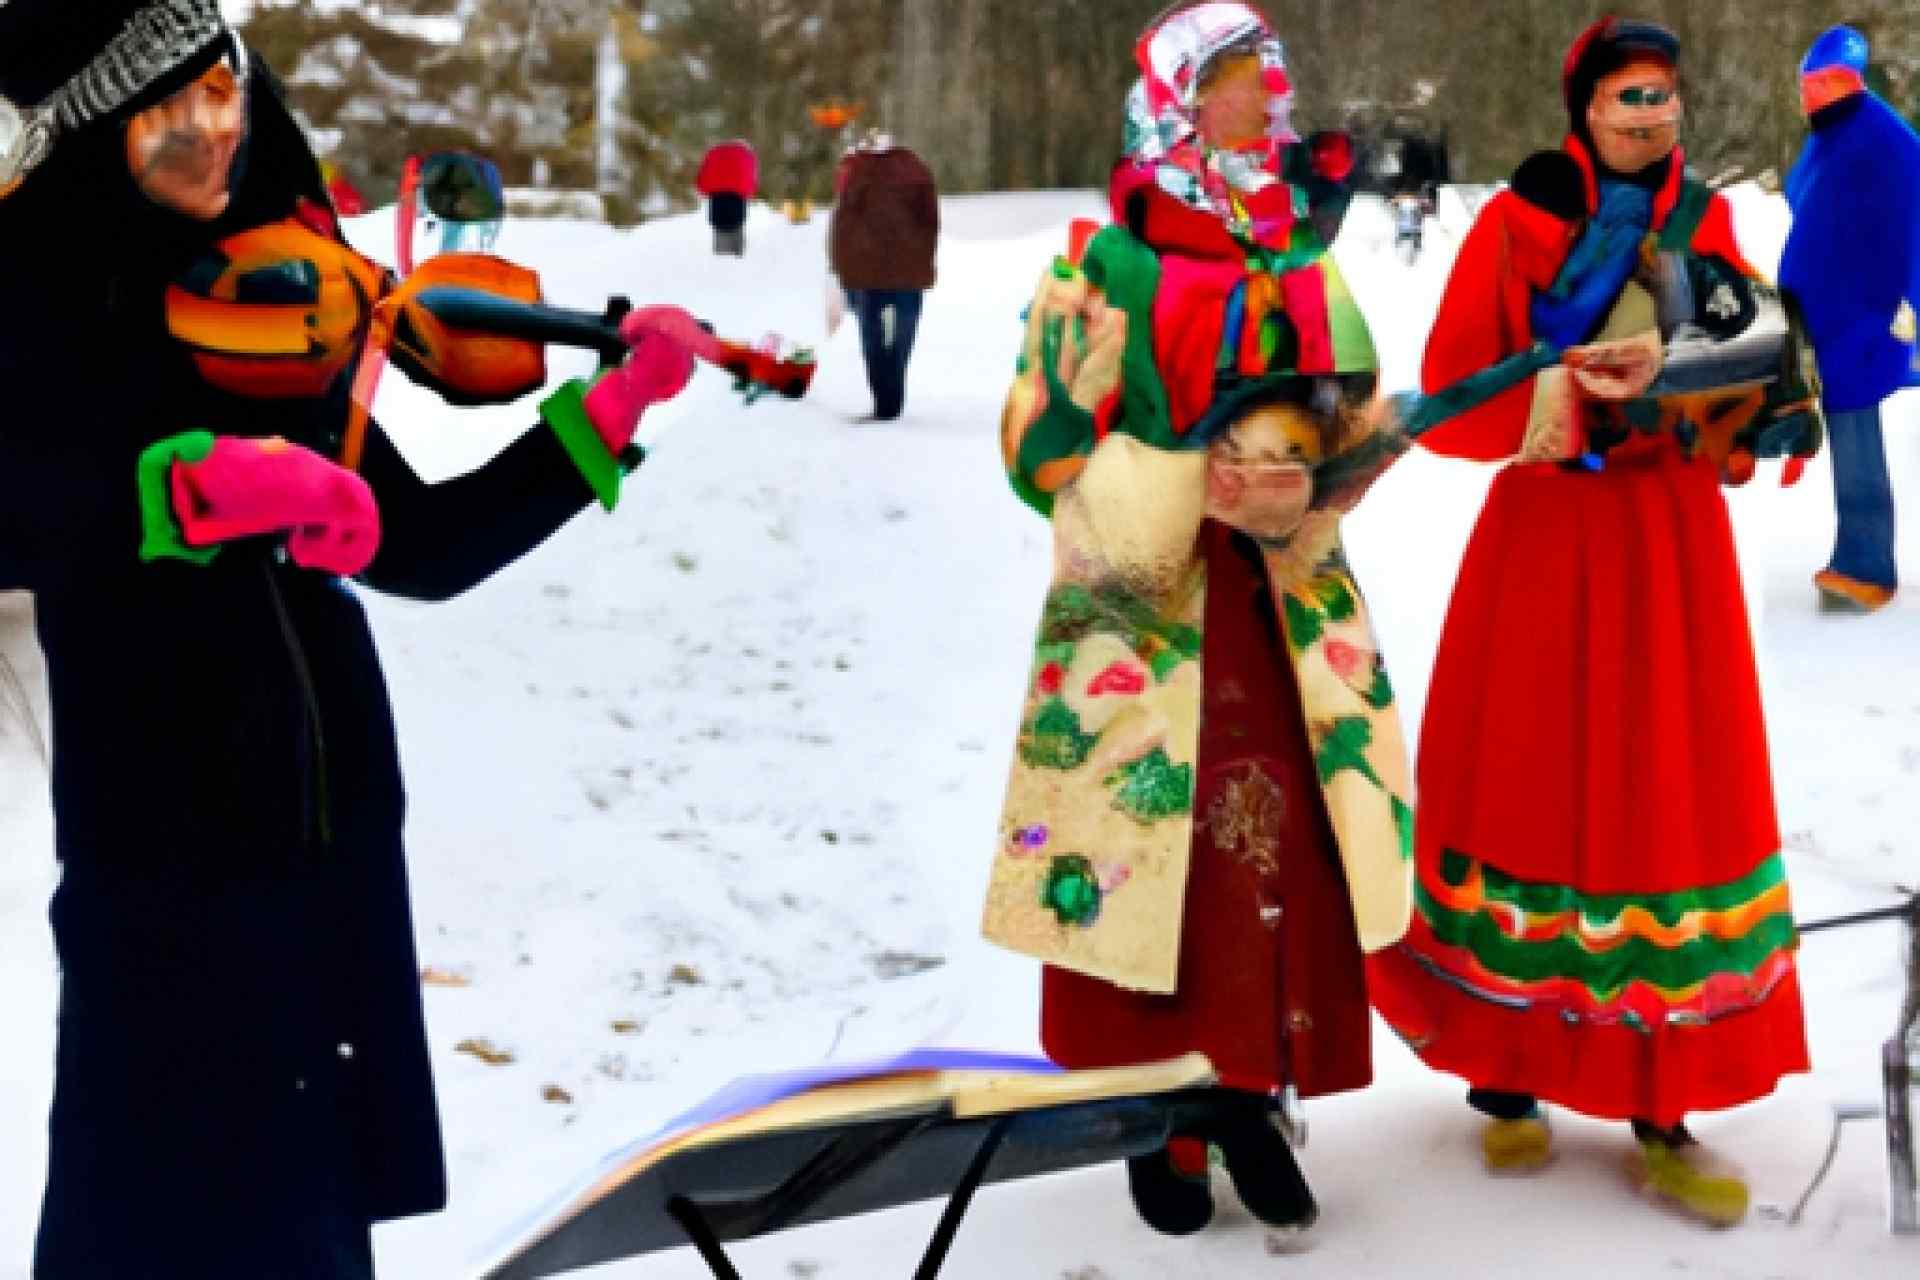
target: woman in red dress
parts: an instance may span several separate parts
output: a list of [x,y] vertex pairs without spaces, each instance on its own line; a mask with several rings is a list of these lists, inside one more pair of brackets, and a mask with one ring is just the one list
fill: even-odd
[[1563,85],[1575,132],[1559,153],[1536,156],[1488,206],[1463,244],[1424,359],[1429,394],[1544,340],[1569,348],[1561,365],[1421,438],[1436,453],[1509,463],[1494,481],[1459,575],[1436,662],[1418,755],[1415,918],[1406,940],[1371,961],[1375,1006],[1430,1065],[1465,1078],[1488,1121],[1482,1145],[1489,1169],[1514,1172],[1546,1164],[1550,1141],[1539,1101],[1634,1124],[1643,1184],[1709,1222],[1732,1223],[1745,1214],[1747,1190],[1738,1175],[1713,1168],[1682,1123],[1688,1113],[1750,1102],[1807,1065],[1792,923],[1774,810],[1760,694],[1731,530],[1715,467],[1682,449],[1673,434],[1632,434],[1597,470],[1571,461],[1604,404],[1638,399],[1658,373],[1659,343],[1637,341],[1630,317],[1645,274],[1660,264],[1706,286],[1701,305],[1738,304],[1748,276],[1725,201],[1686,180],[1677,136],[1677,41],[1661,27],[1603,19],[1568,54]]

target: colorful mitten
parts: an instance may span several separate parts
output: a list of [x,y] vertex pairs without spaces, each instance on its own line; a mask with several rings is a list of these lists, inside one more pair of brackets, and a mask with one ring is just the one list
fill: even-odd
[[710,363],[717,363],[724,358],[724,344],[709,329],[683,308],[664,303],[635,309],[627,314],[621,324],[621,333],[630,345],[638,346],[642,338],[650,334],[667,338],[677,343],[693,355]]
[[621,324],[622,336],[631,344],[631,353],[621,365],[603,374],[584,398],[585,412],[610,455],[617,455],[630,442],[646,406],[673,398],[684,388],[694,372],[694,335],[713,341],[684,310],[669,307],[653,307],[630,314]]
[[235,539],[286,532],[289,556],[300,566],[343,575],[359,574],[373,558],[380,538],[379,514],[371,490],[360,477],[308,449],[277,438],[216,437],[203,431],[172,437],[147,449],[141,460],[140,488],[146,537],[141,550],[143,561],[169,557],[207,563],[221,544]]
[[1042,514],[1051,514],[1054,495],[1082,472],[1099,434],[1097,419],[1117,399],[1124,368],[1127,334],[1127,313],[1110,305],[1081,269],[1062,257],[1042,276],[1026,318],[1027,330],[1014,382],[1002,414],[1001,433],[1004,458],[1016,492]]
[[541,412],[605,509],[613,510],[617,502],[621,472],[620,457],[627,450],[646,407],[677,396],[691,378],[696,354],[717,360],[720,345],[688,312],[672,306],[653,306],[633,311],[622,321],[621,332],[633,349],[620,366],[604,371],[589,388],[581,379],[569,380],[542,404]]

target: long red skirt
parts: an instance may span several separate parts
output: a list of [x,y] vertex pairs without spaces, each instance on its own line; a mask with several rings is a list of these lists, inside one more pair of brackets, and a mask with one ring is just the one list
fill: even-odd
[[1299,695],[1257,549],[1227,528],[1208,521],[1201,535],[1209,569],[1202,660],[1204,691],[1197,766],[1196,813],[1176,994],[1148,995],[1052,967],[1043,974],[1042,1040],[1049,1057],[1069,1068],[1097,1068],[1155,1061],[1194,1051],[1206,1054],[1228,1087],[1268,1093],[1292,1082],[1304,1097],[1363,1087],[1371,1081],[1368,1009],[1364,967],[1344,879],[1308,744]]
[[1665,441],[1637,441],[1595,475],[1542,465],[1510,466],[1495,481],[1462,566],[1440,646],[1419,746],[1415,920],[1406,941],[1371,962],[1376,1007],[1430,1064],[1483,1087],[1535,1094],[1592,1115],[1673,1123],[1688,1111],[1730,1106],[1768,1093],[1782,1075],[1807,1068],[1790,904],[1781,863],[1759,689],[1730,525],[1712,468],[1686,461]]

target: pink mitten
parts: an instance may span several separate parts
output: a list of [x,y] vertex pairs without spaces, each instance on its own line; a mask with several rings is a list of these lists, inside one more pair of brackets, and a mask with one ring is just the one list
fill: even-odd
[[629,343],[637,346],[644,335],[654,333],[674,340],[695,356],[715,364],[724,357],[720,340],[684,309],[673,305],[657,304],[636,309],[628,314],[621,324],[621,334]]
[[683,389],[693,374],[695,354],[718,358],[718,342],[685,310],[669,306],[653,306],[632,312],[622,323],[621,334],[632,346],[631,354],[619,367],[603,374],[584,398],[585,412],[610,454],[617,455],[630,442],[646,406],[673,398]]
[[306,449],[276,437],[261,439],[218,437],[203,461],[176,461],[169,472],[173,511],[187,544],[201,548],[237,538],[287,531],[289,556],[300,566],[343,575],[359,574],[371,561],[380,541],[379,516],[370,488],[359,476]]

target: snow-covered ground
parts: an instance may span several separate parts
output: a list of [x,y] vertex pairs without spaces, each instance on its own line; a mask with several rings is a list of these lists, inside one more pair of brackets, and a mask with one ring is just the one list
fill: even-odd
[[[369,600],[394,691],[412,797],[410,842],[423,961],[467,985],[428,987],[427,1000],[454,1182],[449,1212],[377,1232],[384,1275],[453,1278],[498,1230],[597,1159],[737,1075],[927,1043],[1033,1049],[1038,985],[1032,965],[983,945],[975,927],[1048,552],[1047,530],[1005,491],[994,432],[1028,293],[1072,215],[1100,212],[1091,193],[950,199],[938,289],[929,295],[904,421],[872,427],[854,328],[823,338],[823,221],[794,228],[756,209],[744,261],[714,257],[698,216],[657,222],[630,233],[559,222],[509,226],[501,251],[542,267],[552,299],[593,306],[610,290],[683,303],[730,335],[821,341],[822,368],[809,399],[744,408],[712,371],[642,428],[657,448],[615,515],[585,514],[537,554],[458,602],[435,607]],[[1185,1242],[1157,1238],[1134,1220],[1118,1168],[984,1191],[948,1262],[952,1277],[1523,1276],[1914,1276],[1920,1245],[1884,1235],[1885,1161],[1877,1129],[1851,1125],[1835,1171],[1797,1227],[1784,1218],[1823,1155],[1832,1102],[1877,1094],[1876,1056],[1898,998],[1891,928],[1810,937],[1803,952],[1817,1073],[1742,1111],[1699,1119],[1696,1130],[1752,1172],[1758,1210],[1741,1230],[1710,1234],[1638,1202],[1622,1181],[1623,1129],[1559,1116],[1559,1162],[1531,1181],[1487,1181],[1457,1082],[1428,1073],[1383,1030],[1374,1089],[1309,1105],[1314,1136],[1302,1159],[1323,1205],[1323,1223],[1302,1240],[1277,1240],[1224,1201],[1219,1227]],[[1920,876],[1914,833],[1920,805],[1920,596],[1867,621],[1818,617],[1807,580],[1832,537],[1829,477],[1821,462],[1794,491],[1764,478],[1732,496],[1764,667],[1782,819],[1802,917],[1882,903]],[[20,733],[0,732],[0,1277],[25,1277],[44,1151],[54,983],[43,912],[52,875],[39,767]],[[1451,581],[1489,472],[1415,453],[1384,479],[1350,523],[1350,543],[1410,716],[1418,717]],[[1425,256],[1410,269],[1395,261],[1384,210],[1362,205],[1337,249],[1382,345],[1389,384],[1408,385],[1459,235],[1458,217],[1430,226]],[[908,1272],[938,1211],[931,1205],[776,1236],[737,1250],[745,1274],[863,1278]],[[428,475],[470,467],[531,420],[531,408],[455,414],[391,377],[381,415]],[[1889,421],[1897,490],[1920,495],[1919,405],[1900,404]],[[1771,262],[1785,227],[1777,203],[1742,192],[1741,221],[1756,260]],[[705,1268],[684,1250],[593,1275],[697,1278]],[[488,1066],[455,1048],[475,1036],[513,1052],[512,1065]],[[0,611],[0,646],[32,675],[34,660]],[[377,217],[355,232],[376,253],[390,240]],[[1920,566],[1912,521],[1904,558]]]

